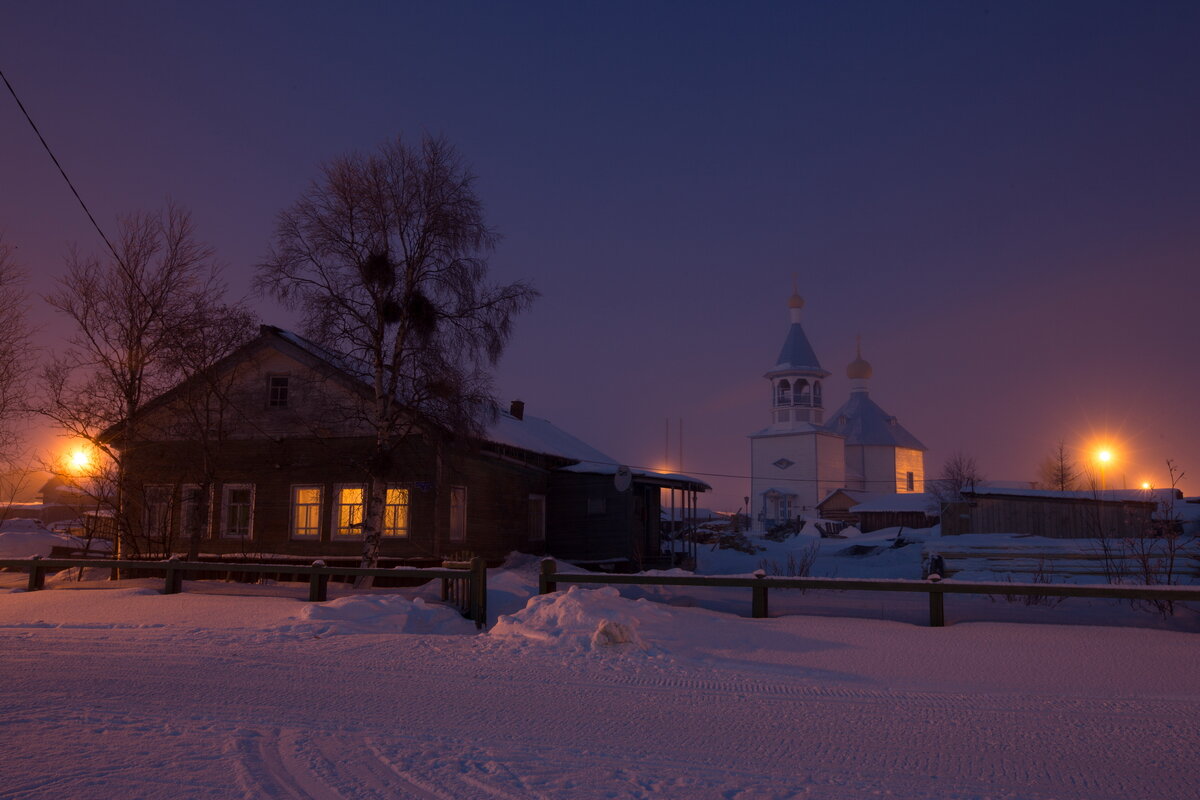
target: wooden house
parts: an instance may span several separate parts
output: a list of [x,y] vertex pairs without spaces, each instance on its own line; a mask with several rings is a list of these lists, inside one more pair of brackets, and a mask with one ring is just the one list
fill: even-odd
[[865,533],[892,527],[925,528],[937,524],[939,517],[939,505],[931,495],[923,493],[898,494],[887,492],[869,492],[853,489],[838,489],[828,495],[818,506],[823,518],[841,521],[855,526]]
[[[183,383],[145,406],[129,429],[118,425],[108,433],[121,449],[130,477],[129,501],[136,539],[147,551],[182,552],[189,546],[187,531],[200,529],[199,551],[223,557],[353,561],[361,554],[367,459],[373,439],[356,410],[370,390],[332,355],[298,335],[263,325],[257,337],[217,365],[220,395]],[[550,554],[565,560],[627,568],[663,566],[659,538],[660,493],[667,489],[691,496],[710,487],[690,477],[631,470],[617,479],[618,463],[544,419],[524,414],[524,403],[514,402],[508,411],[498,411],[483,439],[453,442],[439,431],[408,436],[390,460],[381,555],[386,563],[430,563],[471,554],[497,560],[512,551]]]

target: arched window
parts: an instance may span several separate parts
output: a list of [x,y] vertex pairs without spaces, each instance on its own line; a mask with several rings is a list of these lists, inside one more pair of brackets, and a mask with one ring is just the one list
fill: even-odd
[[820,382],[818,381],[813,383],[812,396],[812,401],[814,406],[818,407],[822,406],[822,388]]
[[808,382],[803,380],[796,381],[794,392],[794,403],[797,405],[807,406],[811,405],[811,396]]
[[777,384],[776,391],[776,405],[786,405],[790,403],[790,385],[788,380],[784,379]]

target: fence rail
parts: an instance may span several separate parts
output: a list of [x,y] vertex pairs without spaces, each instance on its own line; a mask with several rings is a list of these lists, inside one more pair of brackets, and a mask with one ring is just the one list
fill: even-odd
[[441,599],[453,599],[465,616],[475,622],[477,628],[485,627],[487,618],[486,563],[483,558],[474,558],[469,561],[444,562],[442,568],[359,568],[328,566],[319,560],[308,566],[283,564],[191,562],[173,559],[155,561],[123,559],[62,559],[37,557],[0,560],[0,568],[29,570],[28,591],[42,590],[47,572],[78,567],[94,567],[116,570],[162,571],[164,579],[164,594],[182,593],[184,576],[191,573],[245,573],[275,575],[304,575],[309,577],[309,602],[324,602],[328,596],[328,584],[331,576],[392,578],[432,580],[441,579]]
[[768,616],[768,590],[773,589],[820,589],[927,593],[929,598],[930,627],[945,626],[944,599],[945,594],[969,594],[1077,597],[1145,600],[1200,601],[1200,587],[1187,586],[1111,585],[1090,585],[932,580],[790,577],[744,576],[661,576],[559,573],[554,559],[544,559],[541,563],[539,590],[541,594],[555,592],[559,583],[590,584],[716,587],[751,588],[751,617],[764,618]]

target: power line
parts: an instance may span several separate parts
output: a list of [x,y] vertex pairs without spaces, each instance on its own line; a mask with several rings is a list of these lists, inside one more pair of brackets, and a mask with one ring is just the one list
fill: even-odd
[[0,69],[0,77],[3,81],[44,148],[71,190],[93,226],[117,261],[123,269],[128,269],[110,241],[96,220],[45,139],[4,73]]

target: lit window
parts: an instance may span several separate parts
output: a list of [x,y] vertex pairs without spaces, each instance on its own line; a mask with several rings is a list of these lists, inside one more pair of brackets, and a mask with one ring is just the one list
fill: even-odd
[[292,486],[292,538],[318,538],[320,534],[320,522],[322,498],[322,489],[318,486]]
[[915,492],[915,477],[913,472],[910,471],[906,473],[906,481],[907,491],[911,492]]
[[451,541],[465,541],[466,531],[467,488],[460,486],[451,486],[451,493],[450,526],[449,537]]
[[249,538],[252,532],[253,506],[253,500],[254,488],[252,484],[229,484],[222,487],[221,536],[239,538]]
[[408,512],[409,494],[408,489],[389,485],[387,489],[384,512],[383,535],[387,536],[404,537],[408,536]]
[[277,375],[268,377],[268,407],[273,408],[286,408],[289,404],[289,381],[288,376],[281,376]]
[[365,487],[360,484],[339,486],[336,491],[334,513],[334,537],[361,537],[363,533],[362,525],[365,517]]

